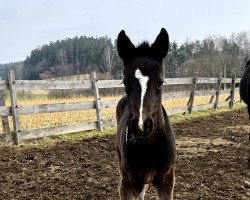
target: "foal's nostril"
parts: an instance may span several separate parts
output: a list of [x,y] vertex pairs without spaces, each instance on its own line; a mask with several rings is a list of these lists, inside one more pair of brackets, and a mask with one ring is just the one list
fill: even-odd
[[144,122],[144,132],[146,135],[151,133],[153,129],[153,120],[149,118],[147,118]]

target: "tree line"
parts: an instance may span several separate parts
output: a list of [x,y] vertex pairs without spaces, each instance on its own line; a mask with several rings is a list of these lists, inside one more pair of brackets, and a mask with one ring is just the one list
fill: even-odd
[[217,36],[213,36],[203,39],[205,40],[188,41],[178,46],[177,42],[173,42],[170,46],[170,51],[168,56],[166,60],[166,66],[165,64],[166,72],[166,77],[184,77],[191,76],[196,72],[198,76],[213,77],[217,77],[221,74],[223,74],[227,77],[232,77],[233,74],[235,74],[239,77],[241,76],[245,66],[245,64],[250,57],[250,33],[246,32],[242,32],[237,34],[233,34],[229,37]]
[[[30,55],[22,62],[4,64],[0,65],[0,77],[7,80],[7,70],[11,68],[16,72],[17,79],[24,79],[33,80],[84,74],[89,73],[94,70],[100,73],[111,76],[114,78],[121,78],[122,74],[123,64],[117,53],[116,41],[113,42],[109,37],[91,37],[81,36],[57,41],[46,44],[31,51]],[[164,59],[165,77],[187,77],[191,76],[195,73],[202,77],[218,77],[222,72],[227,77],[231,77],[234,73],[239,77],[241,76],[246,62],[250,56],[250,32],[242,32],[237,34],[233,34],[229,37],[221,36],[211,36],[201,40],[191,41],[187,41],[181,44],[174,41],[170,44],[168,56]]]

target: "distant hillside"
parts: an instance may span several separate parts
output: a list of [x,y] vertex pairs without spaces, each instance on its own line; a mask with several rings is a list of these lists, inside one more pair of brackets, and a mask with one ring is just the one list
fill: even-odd
[[69,38],[64,40],[53,42],[47,45],[44,45],[32,51],[30,55],[24,62],[24,79],[32,79],[49,78],[65,76],[82,74],[87,73],[94,70],[104,73],[110,73],[114,74],[121,70],[121,65],[115,47],[112,43],[111,39],[107,37],[94,38],[92,37],[80,36],[82,37]]

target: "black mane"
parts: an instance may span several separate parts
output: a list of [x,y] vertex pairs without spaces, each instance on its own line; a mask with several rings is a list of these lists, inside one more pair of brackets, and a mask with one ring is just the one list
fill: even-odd
[[150,46],[148,42],[145,41],[141,43],[136,47],[135,52],[135,56],[138,57],[150,57]]

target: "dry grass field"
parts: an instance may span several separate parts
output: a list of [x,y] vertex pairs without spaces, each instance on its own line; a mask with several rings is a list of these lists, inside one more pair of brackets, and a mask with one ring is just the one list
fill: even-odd
[[[21,130],[28,130],[36,128],[47,127],[51,127],[61,125],[73,124],[78,123],[90,121],[96,121],[96,114],[95,110],[79,110],[77,111],[60,112],[52,113],[35,114],[29,115],[24,115],[20,116]],[[24,99],[18,99],[18,105],[21,106],[28,105],[49,104],[56,103],[73,102],[90,101],[94,101],[93,97],[70,98],[66,99],[48,99],[45,95],[38,98]],[[186,106],[187,102],[188,102],[188,98],[181,98],[177,99],[163,101],[163,104],[166,110],[174,108],[182,107]],[[102,116],[104,120],[114,118],[115,114],[115,108],[103,108],[102,111]],[[209,103],[210,97],[212,96],[204,96],[202,97],[195,97],[195,105],[205,104]],[[122,96],[113,96],[111,97],[102,97],[101,100],[119,100]],[[228,96],[228,95],[221,95],[219,101],[223,103]],[[9,100],[6,101],[7,105],[11,105],[10,104]],[[238,99],[239,97],[238,92],[235,98]],[[10,123],[12,124],[12,120],[9,116]],[[0,128],[2,131],[1,123]]]

